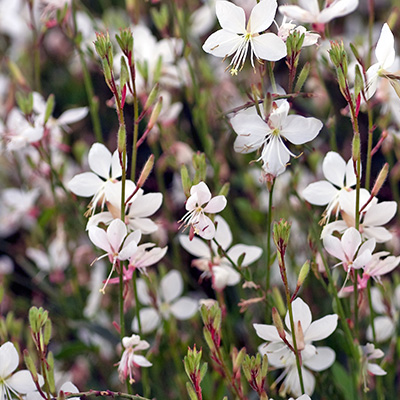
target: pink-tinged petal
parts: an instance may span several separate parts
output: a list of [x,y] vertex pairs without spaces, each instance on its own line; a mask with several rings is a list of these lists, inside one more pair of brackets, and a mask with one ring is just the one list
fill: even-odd
[[141,304],[145,305],[149,305],[152,304],[152,300],[149,294],[148,287],[146,283],[143,279],[139,278],[137,281],[137,288],[138,298]]
[[269,61],[277,61],[285,57],[287,53],[286,45],[283,40],[273,33],[265,33],[258,36],[251,37],[251,43],[254,53],[257,58]]
[[[346,178],[346,182],[345,184],[347,188],[349,188],[356,185],[357,178],[354,169],[354,164],[352,158],[347,162],[346,167],[346,172],[345,174]],[[362,165],[360,165],[360,173],[362,173]]]
[[[159,326],[161,322],[161,317],[154,308],[142,308],[139,312],[140,319],[141,323],[141,328],[142,334],[146,334],[151,332],[155,330]],[[133,332],[139,332],[138,322],[136,316],[132,322],[131,328]]]
[[331,314],[333,315],[328,315],[322,318],[311,323],[308,329],[304,333],[304,339],[306,342],[310,342],[324,339],[332,334],[335,330],[337,326],[338,318],[337,314]]
[[210,36],[208,38],[203,45],[202,48],[205,52],[213,55],[217,57],[224,57],[229,56],[235,52],[239,47],[243,40],[240,36],[235,33],[228,32],[228,31],[222,29],[217,31]]
[[[308,305],[300,298],[296,298],[292,304],[294,322],[296,326],[299,320],[300,322],[304,333],[308,329],[312,321],[312,317],[310,309]],[[291,330],[290,320],[288,311],[285,318],[285,323],[288,329]]]
[[268,341],[275,342],[279,342],[282,340],[279,335],[277,329],[274,325],[257,324],[253,324],[254,329],[256,330],[256,334],[262,339]]
[[328,347],[317,347],[315,356],[307,360],[304,360],[304,365],[308,368],[314,371],[322,371],[330,367],[334,363],[336,356],[334,350]]
[[179,241],[182,246],[186,251],[195,256],[200,258],[211,259],[210,249],[209,248],[205,242],[200,239],[194,236],[192,240],[189,239],[189,236],[185,235],[180,235],[179,237]]
[[347,229],[343,235],[341,239],[341,242],[343,250],[346,256],[347,260],[354,260],[354,257],[361,243],[361,237],[360,233],[354,228],[352,227],[348,229]]
[[17,350],[12,342],[5,342],[0,348],[0,361],[1,359],[0,368],[0,377],[3,379],[13,373],[18,366],[19,362],[19,356]]
[[250,134],[242,135],[238,135],[234,143],[234,151],[238,153],[245,154],[247,154],[255,151],[259,148],[261,147],[265,140],[265,135],[260,136],[249,133]]
[[338,190],[330,183],[326,181],[318,181],[309,185],[303,190],[302,195],[306,201],[312,204],[320,206],[328,204],[332,200],[333,200],[338,193]]
[[263,0],[254,6],[251,12],[248,24],[251,33],[257,33],[262,32],[269,28],[273,21],[275,17],[277,6],[277,0]]
[[323,127],[323,123],[319,120],[312,117],[308,117],[308,118],[296,115],[289,115],[282,124],[282,128],[280,134],[294,144],[298,145],[306,143],[314,139],[318,134]]
[[372,257],[372,255],[371,251],[367,249],[359,255],[357,257],[354,261],[352,265],[353,268],[356,269],[364,268],[370,261]]
[[[19,393],[24,394],[37,390],[36,386],[29,371],[27,370],[23,370],[17,372],[10,377],[6,380],[6,384],[9,386],[15,391]],[[43,385],[43,377],[41,377],[41,381]]]
[[108,254],[112,254],[113,252],[108,239],[107,234],[104,230],[96,226],[91,226],[88,230],[88,235],[93,244],[107,252]]
[[367,228],[369,227],[364,227],[363,231],[363,235],[368,238],[373,238],[375,239],[377,243],[384,243],[391,240],[393,236],[386,228],[382,227],[375,227]]
[[138,247],[136,242],[134,241],[132,241],[126,244],[125,242],[123,248],[120,250],[118,258],[120,260],[127,260],[131,258],[136,252]]
[[[318,16],[298,6],[292,5],[289,5],[285,6],[280,6],[279,8],[279,12],[284,15],[289,19],[293,19],[302,22],[307,23],[311,23],[316,22],[317,17]],[[314,0],[310,0],[310,2],[314,2]]]
[[286,100],[279,100],[280,104],[278,108],[273,110],[269,118],[269,123],[275,128],[276,128],[280,129],[282,125],[286,119],[290,110],[290,105],[288,101]]
[[[294,363],[289,369],[282,386],[284,386],[286,390],[292,394],[297,397],[303,395],[301,388],[298,373]],[[302,367],[302,372],[304,387],[306,394],[312,395],[315,387],[315,378],[313,374],[309,371],[306,368]]]
[[110,176],[110,172],[111,162],[112,157],[111,153],[103,144],[99,143],[94,143],[91,148],[88,155],[88,162],[91,170],[101,177],[107,180]]
[[232,268],[228,266],[222,264],[219,266],[213,266],[213,287],[218,290],[222,290],[227,286],[233,286],[239,283],[241,278],[240,274]]
[[[104,190],[106,201],[112,204],[116,208],[120,209],[121,205],[122,189],[122,181],[115,181],[107,180],[104,185]],[[130,180],[126,180],[125,185],[125,202],[133,192],[137,186]]]
[[[79,393],[79,389],[71,382],[66,382],[61,386],[60,391],[63,391],[64,393],[68,392],[69,393]],[[78,400],[81,398],[79,397],[70,397],[69,400]]]
[[332,151],[327,153],[324,159],[322,167],[323,173],[326,179],[335,185],[340,188],[344,188],[344,180],[346,172],[346,164],[342,157],[337,153]]
[[387,23],[385,23],[382,28],[380,36],[376,46],[375,53],[377,59],[379,63],[383,69],[387,69],[392,66],[395,60],[394,37]]
[[239,257],[243,254],[245,254],[242,264],[245,267],[251,264],[257,260],[261,257],[263,251],[260,247],[256,246],[250,246],[242,244],[239,244],[232,247],[227,253],[230,258],[237,264]]
[[140,355],[133,354],[133,360],[134,364],[135,364],[142,367],[151,367],[152,365],[152,363],[147,360],[144,356]]
[[367,365],[367,369],[371,374],[379,376],[382,376],[387,374],[388,373],[381,368],[381,367],[376,364],[372,363],[368,363]]
[[205,182],[201,182],[196,185],[192,186],[190,192],[191,195],[197,195],[197,201],[199,205],[202,205],[210,201],[211,197],[211,193],[208,187]]
[[[374,318],[374,321],[376,340],[379,343],[384,342],[392,338],[392,337],[395,332],[395,325],[392,319],[386,316],[378,316]],[[373,334],[371,324],[367,329],[366,334],[367,340],[373,341]]]
[[370,67],[369,68],[366,73],[366,80],[367,82],[365,86],[365,91],[366,99],[369,100],[375,93],[377,88],[378,76],[378,72],[381,67],[379,63],[375,63],[377,64],[374,64]]
[[118,252],[127,234],[127,229],[125,223],[123,222],[119,219],[116,219],[112,221],[107,230],[107,237],[110,244],[114,252]]
[[183,280],[181,275],[179,271],[175,270],[170,270],[162,279],[160,285],[160,294],[166,303],[170,303],[174,300],[178,298],[183,292]]
[[139,196],[135,197],[132,203],[131,207],[129,211],[129,217],[148,217],[153,215],[160,207],[162,203],[163,197],[162,193],[149,193]]
[[374,251],[376,244],[375,238],[374,240],[373,238],[366,241],[366,242],[362,244],[359,250],[358,255],[359,256],[364,252],[368,251],[368,252],[372,253]]
[[150,234],[156,232],[158,229],[158,225],[150,219],[148,218],[132,218],[134,219],[129,219],[129,223],[128,224],[130,228],[131,229],[135,230],[139,230],[144,234]]
[[383,225],[387,223],[395,216],[397,209],[397,203],[394,201],[384,201],[384,202],[376,204],[371,205],[364,217],[363,222],[363,226],[370,226]]
[[355,10],[358,6],[358,0],[336,0],[329,6],[322,10],[316,22],[325,24],[333,19],[341,17],[347,15]]
[[199,230],[198,231],[197,234],[204,239],[209,240],[213,239],[215,235],[215,227],[213,223],[210,218],[202,214],[200,216],[198,224],[196,224],[195,228]]
[[174,317],[180,320],[185,320],[189,319],[195,315],[198,310],[199,304],[197,300],[187,297],[182,297],[177,300],[170,306],[170,310]]
[[89,109],[88,107],[79,107],[81,108],[76,108],[68,110],[61,114],[61,115],[57,120],[57,124],[62,126],[65,125],[72,124],[85,118],[88,113]]
[[227,200],[225,196],[221,195],[218,195],[210,200],[204,209],[204,212],[210,213],[212,214],[217,213],[221,211],[225,208],[227,204]]
[[230,2],[226,1],[216,1],[216,15],[220,24],[223,29],[233,33],[237,33],[241,34],[246,32],[246,21],[245,14],[243,9]]
[[[232,242],[232,234],[229,226],[227,222],[221,216],[217,215],[214,220],[216,228],[215,237],[215,238],[223,250],[227,250],[231,244]],[[215,252],[217,252],[217,247],[213,241],[212,245]]]
[[277,176],[284,172],[286,168],[286,166],[290,159],[290,154],[288,150],[285,145],[281,142],[277,136],[273,136],[268,144],[264,146],[261,156],[261,158],[263,161],[263,169],[265,173]]
[[88,231],[91,226],[97,226],[101,223],[107,225],[112,222],[114,218],[110,212],[101,212],[97,214],[96,214],[89,218],[88,222],[86,226],[86,231],[87,229]]
[[263,138],[270,133],[271,133],[271,129],[265,121],[257,114],[248,114],[240,112],[230,119],[231,126],[237,134],[245,136],[254,135],[253,140],[259,138]]
[[323,237],[323,244],[325,249],[329,254],[342,261],[345,261],[346,259],[345,253],[344,253],[341,242],[338,238],[331,235],[327,235]]
[[37,267],[43,271],[49,272],[51,268],[49,257],[49,255],[41,250],[32,248],[27,248],[26,253],[27,257],[31,259],[36,265]]
[[298,5],[305,10],[306,10],[315,15],[319,14],[320,10],[318,2],[318,0],[298,0]]
[[98,176],[91,172],[85,172],[75,176],[68,182],[67,186],[69,190],[78,196],[86,197],[90,197],[97,193],[101,189],[105,182],[98,177]]
[[120,158],[118,150],[115,150],[112,156],[111,163],[111,178],[118,178],[122,176],[122,170]]

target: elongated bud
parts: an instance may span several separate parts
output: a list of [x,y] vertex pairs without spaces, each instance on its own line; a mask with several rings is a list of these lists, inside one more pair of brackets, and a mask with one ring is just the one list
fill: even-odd
[[360,158],[361,154],[361,147],[360,136],[359,134],[355,134],[353,138],[352,145],[352,158],[353,162],[355,162]]
[[158,95],[159,91],[159,83],[156,83],[153,87],[148,97],[144,106],[144,111],[148,110],[151,107],[155,100]]
[[272,106],[272,102],[273,104],[271,93],[268,92],[265,97],[263,103],[264,113],[264,117],[267,118],[271,114]]
[[122,55],[121,57],[121,66],[120,81],[120,85],[122,89],[130,80],[130,77],[127,64],[126,65],[126,60]]
[[288,244],[290,235],[291,224],[287,221],[283,219],[281,219],[278,223],[276,222],[274,223],[273,230],[273,236],[274,242],[277,248],[280,253],[284,253]]
[[31,114],[33,110],[33,95],[31,91],[28,95],[21,94],[23,93],[17,91],[16,95],[16,99],[18,106],[22,112],[23,113],[27,116]]
[[154,23],[157,29],[162,32],[164,30],[165,30],[168,24],[169,18],[169,14],[168,7],[166,4],[162,4],[160,8],[158,10],[154,7],[151,8],[150,13],[151,11],[152,20]]
[[47,357],[47,364],[49,373],[47,375],[47,380],[49,385],[50,391],[50,392],[54,393],[56,390],[55,386],[54,373],[54,356],[52,352],[50,351],[49,350]]
[[276,286],[274,286],[272,290],[273,304],[275,304],[275,305],[278,310],[280,315],[284,315],[286,312],[286,307],[280,291],[278,287]]
[[55,98],[53,94],[50,94],[47,100],[46,105],[45,114],[44,123],[45,125],[48,121],[53,112],[55,104]]
[[121,155],[122,154],[126,147],[126,129],[124,125],[120,125],[119,127],[118,134],[118,151]]
[[388,175],[389,169],[389,164],[387,163],[385,163],[380,172],[376,180],[372,190],[371,192],[371,196],[377,196],[386,179]]
[[155,155],[151,154],[143,168],[139,177],[137,184],[138,187],[142,187],[150,174],[154,166],[154,156]]
[[206,167],[207,169],[205,154],[203,153],[197,152],[197,153],[193,155],[192,160],[193,166],[195,170],[195,176],[193,180],[193,185],[197,184],[202,181],[205,181],[206,177]]
[[301,268],[298,279],[297,284],[297,286],[301,287],[303,284],[310,270],[310,264],[308,260],[303,264],[303,265]]
[[39,380],[36,367],[28,351],[28,350],[25,349],[23,353],[25,363],[27,368],[30,372],[34,381],[37,382]]
[[43,335],[44,340],[44,344],[47,346],[49,343],[51,338],[52,332],[52,324],[50,319],[48,319],[45,324],[44,327],[44,337]]
[[296,93],[300,92],[305,82],[308,77],[310,70],[311,66],[309,62],[306,62],[301,71],[298,77],[295,87],[295,91]]
[[182,165],[181,168],[181,178],[183,190],[186,197],[186,198],[190,197],[190,190],[193,184],[192,183],[189,177],[189,175],[187,167],[184,165]]
[[12,77],[16,81],[18,85],[24,87],[24,88],[28,88],[28,86],[23,74],[22,73],[18,66],[14,62],[10,61],[8,61],[8,67]]
[[107,61],[107,60],[104,59],[102,62],[103,69],[103,73],[105,78],[105,80],[110,89],[113,90],[112,87],[112,76],[111,69]]
[[358,65],[356,65],[355,76],[355,80],[354,93],[356,99],[362,90],[363,90],[364,86],[364,82],[360,69]]
[[226,197],[228,196],[229,191],[230,187],[230,183],[228,182],[224,184],[220,190],[218,194],[218,195],[222,195]]
[[246,356],[246,348],[243,347],[239,352],[235,347],[232,351],[232,358],[233,372],[236,373],[240,370],[242,364],[245,356]]
[[131,53],[132,55],[133,49],[133,37],[132,32],[129,28],[128,28],[120,30],[120,35],[116,35],[116,39],[119,46],[121,50],[128,59],[129,60]]
[[286,337],[286,336],[282,320],[277,309],[274,306],[272,309],[272,315],[273,323],[277,329],[280,338],[285,339]]
[[105,59],[109,54],[112,47],[108,32],[105,36],[103,33],[96,33],[96,40],[94,41],[95,49],[97,53],[100,57],[101,59]]
[[153,109],[147,126],[147,130],[151,130],[154,126],[156,123],[162,108],[163,99],[161,95]]

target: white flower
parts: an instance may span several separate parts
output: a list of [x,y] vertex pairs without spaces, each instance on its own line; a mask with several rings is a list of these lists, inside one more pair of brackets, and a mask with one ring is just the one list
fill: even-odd
[[[221,290],[228,286],[236,285],[240,280],[240,275],[232,266],[229,260],[225,256],[219,257],[217,245],[212,241],[211,248],[202,240],[195,237],[191,240],[188,236],[180,235],[179,240],[183,248],[191,254],[199,258],[192,261],[192,265],[203,271],[201,278],[206,277],[211,277],[214,289]],[[242,244],[238,244],[233,246],[229,249],[232,243],[232,234],[228,224],[221,216],[216,216],[215,221],[217,226],[215,234],[215,239],[233,262],[237,264],[239,258],[242,254],[246,254],[242,262],[242,266],[246,267],[254,262],[261,257],[262,249],[256,246],[249,246]]]
[[[65,394],[66,393],[79,393],[79,390],[72,382],[68,381],[61,386],[58,392],[59,396],[61,391]],[[37,392],[31,392],[26,395],[26,400],[43,400],[43,398],[40,393],[36,391]],[[70,397],[67,399],[72,400],[78,400],[81,398],[77,397]]]
[[90,227],[88,233],[90,240],[98,247],[107,252],[105,254],[95,260],[96,261],[104,257],[108,256],[113,265],[104,287],[100,290],[104,293],[104,290],[114,270],[117,260],[123,261],[128,259],[134,255],[137,250],[137,245],[141,237],[140,231],[135,231],[127,236],[127,229],[125,224],[119,219],[115,219],[109,226],[106,231],[98,227],[94,226]]
[[232,66],[231,72],[232,76],[242,69],[250,46],[250,56],[251,64],[254,69],[254,56],[258,62],[261,59],[271,61],[276,61],[286,56],[286,46],[282,39],[272,33],[261,33],[269,28],[273,21],[276,13],[277,4],[276,0],[261,0],[253,9],[246,25],[246,20],[245,13],[243,9],[227,1],[217,1],[216,6],[216,14],[222,29],[212,34],[206,41],[203,46],[204,51],[218,57],[227,57],[235,53],[229,66]]
[[[182,277],[179,271],[175,270],[170,270],[161,280],[158,294],[151,294],[145,282],[142,278],[137,280],[137,286],[138,296],[141,303],[151,307],[145,307],[140,310],[140,316],[142,332],[146,333],[150,332],[158,327],[162,319],[169,319],[171,315],[180,320],[185,320],[194,316],[198,309],[198,301],[186,296],[182,296],[184,286]],[[136,316],[132,323],[132,331],[138,332],[139,328]]]
[[320,10],[318,0],[298,0],[299,6],[293,5],[284,5],[279,7],[279,11],[287,17],[305,23],[318,23],[325,24],[335,18],[341,17],[354,11],[358,6],[358,0],[342,0],[326,1],[327,5],[321,12]]
[[191,196],[187,199],[185,207],[187,212],[179,222],[180,222],[186,226],[190,226],[191,231],[190,234],[191,238],[195,233],[207,240],[211,240],[215,234],[215,227],[213,222],[205,213],[215,214],[221,211],[226,207],[227,201],[225,196],[220,195],[212,198],[211,193],[208,187],[204,182],[200,182],[200,183],[191,187],[190,194]]
[[378,77],[384,75],[385,71],[391,67],[395,61],[394,37],[387,23],[385,23],[382,28],[380,36],[376,46],[375,52],[377,63],[370,66],[366,73],[367,77],[366,90],[365,94],[367,99],[369,99],[375,94],[377,87]]
[[[17,368],[19,364],[19,356],[17,350],[12,342],[5,342],[0,348],[0,400],[4,400],[11,399],[15,397],[20,397],[20,394],[25,394],[37,390],[36,386],[32,378],[31,373],[27,370],[22,370],[12,374]],[[44,384],[44,380],[42,376],[38,374],[39,382],[40,387]]]
[[[306,368],[316,371],[321,371],[330,367],[333,363],[335,359],[335,352],[331,349],[327,347],[316,347],[311,344],[316,340],[321,340],[331,335],[337,326],[338,316],[335,314],[328,315],[311,323],[312,317],[310,309],[306,303],[298,297],[292,304],[297,347],[302,359],[302,372],[306,395],[312,395],[315,385],[315,378]],[[296,359],[294,354],[279,336],[277,329],[274,325],[254,324],[254,327],[258,336],[266,341],[270,342],[259,347],[260,352],[267,355],[269,364],[277,368],[285,368],[281,377],[285,376],[283,384],[284,390],[298,396],[302,395],[296,364]],[[290,326],[289,312],[285,318],[285,323],[289,332],[285,332],[286,339],[289,344],[293,346],[292,336]]]
[[320,38],[319,34],[307,31],[305,27],[300,25],[298,26],[290,21],[291,22],[287,22],[286,16],[284,16],[281,24],[278,28],[278,36],[286,43],[288,36],[293,33],[297,31],[300,36],[304,34],[304,38],[303,42],[302,47],[307,47],[316,44]]
[[312,183],[305,188],[302,194],[306,201],[315,205],[327,205],[324,215],[328,223],[331,213],[335,213],[336,217],[337,217],[341,208],[341,201],[343,193],[353,190],[350,188],[356,184],[356,176],[354,170],[354,165],[351,158],[346,164],[342,157],[337,153],[332,151],[327,153],[324,159],[322,167],[323,173],[327,180]]
[[311,117],[308,118],[296,115],[288,115],[290,107],[288,101],[283,101],[278,107],[273,109],[267,121],[260,117],[253,109],[245,112],[240,112],[231,119],[231,123],[234,130],[238,135],[235,141],[234,146],[235,151],[246,154],[262,148],[261,155],[257,161],[262,160],[264,172],[273,176],[277,176],[283,173],[291,156],[296,156],[284,145],[284,139],[296,145],[303,144],[312,140],[316,137],[322,128],[322,122],[315,118]]
[[364,382],[364,390],[366,391],[368,390],[367,381],[368,374],[382,376],[387,374],[387,372],[383,370],[380,366],[370,361],[383,357],[384,355],[383,351],[379,349],[375,349],[374,344],[368,343],[364,346],[360,346],[361,359],[362,375]]
[[72,179],[67,185],[70,191],[79,196],[86,197],[94,196],[91,202],[91,207],[94,211],[98,203],[101,202],[102,208],[106,199],[106,191],[112,192],[112,185],[116,183],[118,178],[122,176],[122,170],[117,149],[112,156],[110,152],[103,144],[98,143],[94,143],[89,151],[88,158],[89,166],[93,172],[87,172],[76,175]]
[[133,375],[134,367],[140,366],[141,367],[149,367],[153,364],[147,360],[144,356],[135,354],[135,352],[148,349],[150,346],[148,342],[144,340],[140,340],[140,336],[134,334],[130,337],[123,337],[122,342],[123,346],[125,349],[122,355],[121,360],[118,364],[118,369],[119,377],[122,383],[124,383],[128,377],[131,384],[135,382]]

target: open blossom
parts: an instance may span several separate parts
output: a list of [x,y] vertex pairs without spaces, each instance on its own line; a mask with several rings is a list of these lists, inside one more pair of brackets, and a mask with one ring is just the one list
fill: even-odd
[[286,56],[286,46],[282,39],[272,33],[261,33],[269,28],[273,21],[276,13],[277,5],[276,0],[261,0],[253,9],[246,25],[246,20],[245,13],[243,9],[227,1],[217,1],[216,6],[216,14],[219,22],[222,28],[210,36],[203,45],[203,50],[217,57],[225,58],[233,54],[234,55],[230,64],[231,68],[230,70],[232,75],[236,74],[242,69],[248,53],[250,50],[250,58],[251,64],[255,69],[254,58],[258,61],[262,60],[275,61],[279,60]]
[[338,153],[332,151],[327,153],[324,159],[322,167],[323,173],[326,179],[325,180],[312,183],[303,190],[302,194],[306,201],[315,205],[327,205],[324,215],[328,223],[332,212],[337,217],[341,208],[341,201],[343,204],[343,194],[352,190],[351,188],[356,185],[356,176],[354,170],[354,165],[352,159],[351,159],[346,163]]
[[211,193],[208,187],[204,182],[200,182],[200,183],[191,187],[190,196],[187,200],[185,205],[187,212],[179,222],[180,222],[186,226],[190,226],[190,237],[192,238],[195,233],[207,240],[211,240],[215,234],[215,225],[209,217],[204,214],[207,213],[214,214],[221,211],[226,207],[227,201],[224,195],[220,195],[212,198]]
[[[219,256],[217,245],[212,241],[211,248],[202,240],[195,237],[191,240],[189,236],[181,235],[179,240],[183,248],[191,254],[200,258],[193,260],[192,265],[202,271],[201,279],[207,276],[211,278],[214,289],[221,290],[228,286],[236,285],[240,280],[240,275],[233,267],[227,257]],[[262,249],[256,246],[249,246],[242,244],[238,244],[233,246],[229,249],[232,243],[232,234],[228,224],[221,216],[216,216],[215,221],[217,226],[215,234],[215,239],[224,251],[226,251],[230,260],[237,264],[238,260],[242,254],[245,254],[241,266],[245,267],[251,264],[261,257]]]
[[125,349],[122,355],[121,360],[118,364],[118,371],[120,380],[123,384],[128,377],[131,384],[135,382],[133,376],[135,367],[149,367],[153,365],[143,356],[134,353],[136,352],[148,349],[150,346],[148,342],[140,339],[140,336],[134,334],[130,337],[123,337],[122,342],[123,346]]
[[364,382],[364,390],[368,390],[367,382],[368,374],[380,376],[388,374],[381,367],[372,361],[383,357],[384,355],[383,351],[379,349],[375,349],[374,344],[368,343],[364,346],[360,346],[359,351],[360,349],[361,357],[362,375]]
[[315,118],[296,115],[289,115],[290,106],[287,101],[282,101],[278,107],[275,103],[273,109],[267,121],[262,118],[252,109],[242,112],[237,113],[231,120],[232,127],[238,135],[235,141],[234,146],[235,151],[240,153],[247,154],[261,148],[261,155],[257,161],[262,160],[264,172],[273,176],[277,176],[284,172],[291,156],[296,157],[286,146],[284,142],[286,140],[296,145],[303,144],[312,140],[317,136],[323,126],[322,122]]
[[[15,373],[14,372],[17,368],[19,364],[19,356],[17,350],[12,342],[5,342],[0,348],[0,400],[4,400],[11,399],[15,397],[22,398],[19,396],[38,390],[32,378],[31,373],[27,370],[22,370]],[[38,374],[38,382],[41,387],[44,383],[44,380],[42,376]]]
[[[335,314],[328,315],[320,319],[313,322],[311,312],[309,307],[302,299],[298,298],[292,302],[297,347],[300,353],[302,361],[302,372],[304,383],[305,391],[307,395],[312,395],[315,387],[315,378],[309,370],[317,371],[321,371],[330,367],[335,360],[335,352],[328,347],[316,347],[311,343],[316,340],[321,340],[331,335],[337,326],[338,316]],[[294,353],[280,337],[277,329],[274,325],[254,324],[257,335],[261,338],[269,342],[259,347],[260,352],[267,355],[269,364],[274,367],[285,369],[281,377],[285,377],[283,384],[283,390],[299,397],[302,393],[296,365],[296,359]],[[291,334],[289,311],[285,318],[285,323],[289,332],[285,331],[285,336],[288,343],[293,347],[292,332]]]
[[296,31],[300,36],[304,34],[304,39],[301,47],[307,47],[316,44],[320,38],[319,34],[307,31],[305,27],[300,25],[298,26],[292,22],[293,21],[288,22],[286,16],[284,16],[281,24],[278,28],[278,36],[286,43],[288,36]]
[[[163,319],[169,319],[172,315],[179,320],[186,320],[194,316],[198,309],[198,301],[187,296],[181,296],[184,289],[183,279],[179,271],[175,270],[170,270],[161,280],[158,293],[151,293],[148,287],[143,279],[138,279],[137,284],[138,298],[142,304],[148,306],[140,310],[140,316],[142,332],[146,333],[150,332],[158,327]],[[136,332],[140,329],[136,316],[132,322],[132,330]]]
[[70,191],[79,196],[86,197],[93,197],[91,201],[91,209],[94,211],[99,202],[103,208],[106,198],[106,194],[113,191],[113,185],[117,182],[117,178],[122,177],[122,170],[117,149],[113,155],[102,143],[94,143],[91,148],[88,155],[88,162],[90,167],[93,172],[85,172],[74,176],[68,184],[68,187]]
[[358,0],[327,0],[325,8],[321,11],[317,0],[298,0],[298,5],[283,5],[279,7],[279,11],[287,17],[302,22],[307,23],[324,24],[336,18],[344,16],[354,11],[358,6]]
[[376,46],[375,53],[377,62],[369,67],[366,74],[367,81],[366,86],[366,98],[369,99],[375,94],[377,88],[378,78],[385,75],[388,71],[387,70],[395,63],[395,58],[394,37],[387,23],[385,23],[382,28],[380,36]]

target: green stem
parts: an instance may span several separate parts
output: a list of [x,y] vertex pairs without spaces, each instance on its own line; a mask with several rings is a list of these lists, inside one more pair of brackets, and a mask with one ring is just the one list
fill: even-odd
[[138,297],[137,282],[136,271],[133,271],[132,278],[133,287],[135,302],[135,312],[138,323],[138,328],[140,337],[142,334],[142,328],[140,316],[139,300]]
[[132,60],[130,65],[132,80],[132,88],[134,117],[133,122],[133,140],[132,145],[131,168],[131,180],[136,182],[136,174],[137,152],[138,131],[139,129],[139,104],[135,80],[135,70],[134,61]]
[[83,398],[92,396],[99,397],[99,396],[106,397],[112,397],[110,398],[120,397],[132,400],[151,400],[143,396],[138,395],[119,392],[114,392],[110,390],[91,390],[86,392],[72,393],[66,394],[65,397],[66,399],[74,397],[78,397]]
[[275,78],[273,71],[274,62],[268,62],[267,60],[267,67],[270,80],[270,81],[272,88],[272,89],[275,94],[277,92],[277,88]]
[[367,287],[368,301],[370,312],[370,318],[372,330],[373,340],[374,344],[376,344],[376,333],[374,321],[375,313],[372,304],[371,284],[371,280],[369,279],[367,283]]
[[368,191],[369,190],[370,184],[371,170],[372,158],[371,154],[373,142],[373,119],[372,110],[368,101],[368,136],[367,155],[366,171],[365,176],[365,187]]
[[272,226],[273,196],[273,192],[276,179],[274,177],[274,179],[271,186],[269,190],[269,200],[267,220],[267,255],[266,259],[267,263],[266,280],[266,289],[265,287],[266,292],[268,292],[270,288],[271,256],[271,242]]

